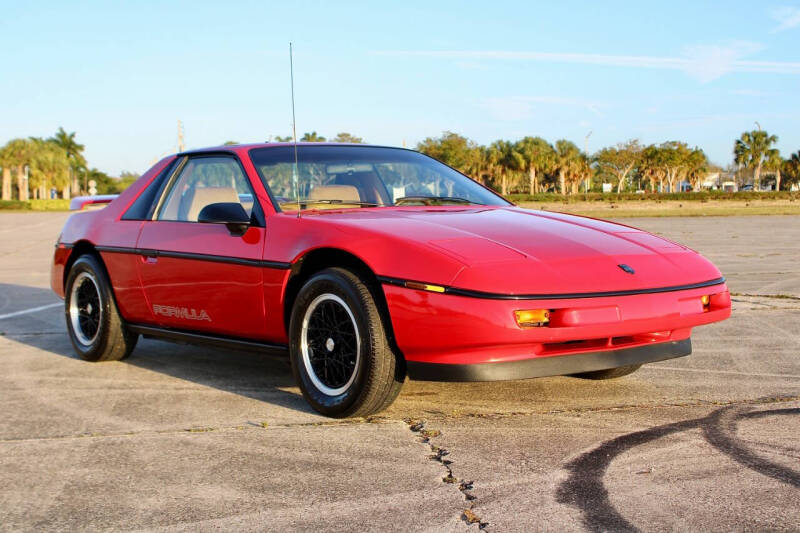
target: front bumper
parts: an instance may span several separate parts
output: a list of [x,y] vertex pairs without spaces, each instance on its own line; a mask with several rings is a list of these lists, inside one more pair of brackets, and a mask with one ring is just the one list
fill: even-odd
[[617,368],[623,366],[645,364],[689,355],[692,350],[690,338],[685,340],[606,351],[557,356],[543,357],[496,363],[468,364],[451,364],[429,363],[409,361],[407,367],[409,377],[414,380],[460,382],[512,380],[572,374]]
[[[383,285],[396,343],[403,354],[413,377],[413,367],[422,368],[419,364],[442,365],[501,365],[514,362],[520,365],[508,367],[519,369],[528,364],[548,368],[554,365],[562,367],[567,363],[554,361],[586,355],[586,361],[596,360],[587,354],[601,353],[613,359],[613,354],[640,347],[646,350],[632,353],[653,355],[665,346],[676,346],[690,338],[692,328],[726,319],[730,314],[730,296],[725,282],[715,285],[685,290],[606,297],[542,300],[507,300],[475,298],[453,294],[441,294],[388,284]],[[520,328],[515,322],[514,311],[522,309],[550,309],[550,323],[544,327]],[[589,371],[578,365],[578,369],[558,370],[559,374]],[[550,371],[538,370],[531,375],[553,375]],[[701,304],[702,297],[709,297],[709,305]],[[504,374],[512,378],[520,376],[510,371]],[[548,363],[532,361],[554,359]],[[604,367],[625,366],[623,363]],[[460,371],[450,370],[452,374],[458,375]]]

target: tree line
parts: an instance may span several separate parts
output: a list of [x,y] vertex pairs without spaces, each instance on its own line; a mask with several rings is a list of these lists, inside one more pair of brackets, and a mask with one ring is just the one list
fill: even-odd
[[109,194],[121,192],[140,176],[130,172],[123,172],[117,180],[95,168],[89,168],[83,153],[86,147],[76,141],[76,132],[68,133],[61,127],[54,135],[48,138],[33,137],[12,139],[0,148],[0,167],[2,167],[2,187],[0,191],[0,199],[5,200],[17,199],[21,201],[50,198],[50,190],[55,189],[58,195],[66,199],[79,194],[89,194],[89,183],[94,181],[98,194]]
[[[439,137],[429,137],[417,144],[416,150],[433,157],[503,194],[553,192],[565,195],[582,191],[602,190],[602,183],[611,183],[618,193],[628,190],[648,190],[652,192],[672,192],[686,190],[686,185],[697,192],[709,173],[725,170],[712,164],[702,149],[680,141],[668,141],[657,144],[643,145],[636,139],[598,150],[593,154],[588,154],[571,141],[563,139],[551,143],[541,137],[528,136],[516,141],[498,140],[484,146],[454,132],[445,132]],[[774,177],[776,190],[787,189],[800,182],[800,150],[784,159],[774,146],[779,138],[760,129],[744,133],[734,142],[733,161],[727,170],[744,180],[752,179],[754,190],[760,190],[762,175],[768,173]],[[346,133],[339,133],[331,142],[364,142],[362,138]],[[325,142],[326,138],[313,131],[298,139],[303,142]],[[291,142],[292,136],[275,136],[270,139],[279,142]]]
[[[454,132],[446,132],[438,138],[427,138],[417,145],[417,149],[453,167],[505,195],[514,192],[533,194],[541,192],[556,192],[565,194],[601,189],[601,183],[611,183],[618,193],[627,190],[649,190],[653,192],[673,192],[684,189],[686,183],[696,192],[710,172],[724,170],[711,163],[703,150],[680,141],[669,141],[658,144],[643,145],[636,139],[598,150],[591,155],[579,149],[575,143],[562,139],[552,144],[540,137],[525,137],[517,141],[497,140],[488,145],[481,145]],[[800,181],[800,150],[785,160],[774,146],[778,138],[760,129],[744,133],[734,142],[733,163],[729,170],[746,178],[752,177],[755,190],[760,190],[762,175],[768,172],[775,177],[776,190],[787,189]]]
[[[439,137],[428,137],[416,145],[416,149],[441,161],[502,194],[556,192],[564,195],[593,190],[602,190],[602,183],[611,183],[618,193],[628,190],[649,190],[653,192],[672,192],[685,189],[685,183],[696,191],[710,172],[724,170],[711,164],[703,150],[680,141],[669,141],[658,144],[643,145],[635,139],[588,154],[571,141],[563,139],[551,143],[541,137],[527,136],[516,141],[498,140],[484,146],[456,133],[445,132]],[[0,149],[0,166],[2,170],[2,199],[48,198],[52,189],[57,189],[63,198],[88,193],[90,181],[95,181],[98,194],[118,193],[138,178],[137,174],[124,172],[118,180],[94,168],[89,168],[83,154],[85,147],[76,141],[76,134],[60,129],[48,139],[34,137],[13,139]],[[784,159],[774,146],[779,138],[759,129],[743,133],[734,143],[732,163],[728,170],[753,181],[754,190],[759,190],[763,176],[768,173],[774,177],[776,191],[800,183],[800,150]],[[363,143],[363,138],[341,131],[330,142]],[[312,130],[298,139],[302,142],[326,142],[327,138]],[[277,135],[268,140],[289,143],[293,137]],[[237,144],[230,140],[224,144]]]

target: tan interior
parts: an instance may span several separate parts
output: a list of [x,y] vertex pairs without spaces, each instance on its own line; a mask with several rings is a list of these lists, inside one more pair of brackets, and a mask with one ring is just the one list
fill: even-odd
[[206,206],[213,203],[226,202],[240,203],[238,195],[236,191],[233,187],[198,187],[186,192],[186,197],[181,201],[188,206],[185,217],[181,217],[181,220],[192,221],[197,221],[200,211]]
[[323,186],[317,186],[312,189],[309,195],[309,201],[322,200],[340,200],[344,203],[349,202],[360,202],[361,198],[358,190],[355,186],[349,185],[327,185]]

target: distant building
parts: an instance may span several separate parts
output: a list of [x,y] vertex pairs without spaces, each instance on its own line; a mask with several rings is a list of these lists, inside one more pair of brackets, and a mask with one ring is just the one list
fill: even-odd
[[711,189],[716,190],[720,188],[720,172],[713,172],[706,175],[700,185],[702,189]]

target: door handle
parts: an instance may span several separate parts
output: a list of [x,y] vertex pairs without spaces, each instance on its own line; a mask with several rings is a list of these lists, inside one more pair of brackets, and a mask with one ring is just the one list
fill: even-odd
[[153,264],[157,263],[158,259],[158,252],[155,250],[143,250],[141,256],[142,262],[148,264]]

